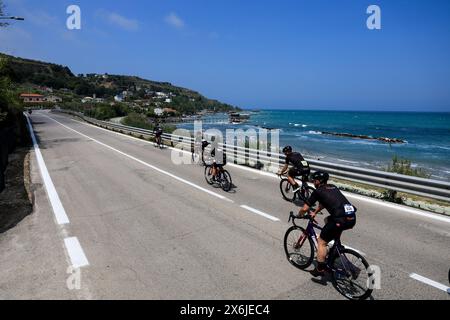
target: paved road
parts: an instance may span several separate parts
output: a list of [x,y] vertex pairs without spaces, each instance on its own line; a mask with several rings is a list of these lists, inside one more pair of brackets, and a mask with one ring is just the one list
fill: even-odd
[[[34,213],[25,219],[15,228],[0,236],[0,262],[2,269],[0,276],[0,298],[13,299],[275,299],[344,299],[330,284],[322,285],[313,282],[310,275],[291,266],[285,258],[282,241],[287,225],[288,212],[295,207],[281,199],[276,178],[234,166],[228,166],[236,188],[229,194],[208,185],[204,182],[202,166],[194,165],[176,165],[171,162],[171,149],[160,150],[145,142],[88,125],[59,114],[42,111],[34,113],[31,118],[42,156],[69,223],[60,224],[49,201],[55,197],[46,191],[35,151],[32,156],[32,178],[36,200]],[[450,219],[433,215],[421,216],[414,212],[357,196],[350,199],[359,209],[358,223],[355,229],[345,234],[343,240],[346,244],[363,252],[371,264],[381,267],[381,289],[374,291],[373,299],[450,299],[444,289],[449,286],[447,276],[450,265]],[[68,266],[77,263],[81,265],[81,288],[70,290],[66,282],[77,278],[68,273]],[[279,221],[258,215],[241,206],[247,206],[268,214]],[[425,277],[419,281],[410,277],[413,273]],[[441,289],[431,286],[430,279],[441,285]]]

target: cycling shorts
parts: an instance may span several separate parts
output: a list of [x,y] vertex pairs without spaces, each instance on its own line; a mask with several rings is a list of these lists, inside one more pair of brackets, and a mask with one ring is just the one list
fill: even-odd
[[298,177],[309,176],[310,172],[310,168],[299,168],[293,167],[289,169],[288,174],[291,177]]
[[336,239],[340,236],[342,232],[346,230],[351,229],[355,226],[356,222],[356,215],[340,218],[334,218],[329,217],[327,222],[321,231],[320,238],[328,243],[329,242]]

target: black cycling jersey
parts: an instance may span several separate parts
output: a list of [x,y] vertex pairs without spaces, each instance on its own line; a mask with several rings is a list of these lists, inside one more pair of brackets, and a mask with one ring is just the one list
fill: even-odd
[[157,129],[156,127],[154,131],[156,135],[157,136],[161,136],[163,134],[163,130],[159,127],[157,127]]
[[337,187],[333,185],[328,184],[321,186],[314,191],[306,202],[309,206],[313,206],[317,201],[329,212],[332,218],[342,218],[348,216],[353,216],[356,212],[356,208],[351,205],[350,203]]
[[286,164],[291,164],[296,168],[301,169],[305,169],[309,168],[309,165],[307,161],[305,161],[305,160],[301,154],[297,152],[292,152],[286,156]]

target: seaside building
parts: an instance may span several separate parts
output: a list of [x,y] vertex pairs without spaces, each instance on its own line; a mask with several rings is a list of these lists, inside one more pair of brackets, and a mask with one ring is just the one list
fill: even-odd
[[20,95],[20,97],[23,101],[25,103],[43,103],[44,101],[44,95],[38,94],[32,94],[24,93]]
[[49,96],[45,96],[41,94],[27,93],[21,93],[20,97],[24,103],[29,104],[51,103],[55,103],[62,102],[62,98],[53,95]]

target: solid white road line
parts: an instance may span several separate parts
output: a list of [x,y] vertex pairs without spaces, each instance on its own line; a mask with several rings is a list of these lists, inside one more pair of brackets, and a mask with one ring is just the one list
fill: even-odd
[[132,156],[113,147],[99,141],[78,131],[71,128],[52,118],[45,115],[41,115],[59,124],[69,130],[74,132],[103,146],[120,154],[141,164],[170,177],[185,184],[209,194],[225,201],[234,202],[233,200],[204,188],[197,185],[191,182],[181,178],[161,169]]
[[245,209],[249,211],[264,217],[270,220],[275,221],[280,221],[279,219],[268,214],[260,211],[251,207],[245,205],[241,205],[240,207]]
[[77,238],[75,237],[65,238],[64,241],[65,245],[70,258],[71,262],[73,268],[78,268],[90,265],[79,242]]
[[36,138],[29,118],[26,114],[26,117],[36,156],[38,164],[47,194],[52,207],[56,220],[59,225],[68,224],[69,220],[64,208],[61,202],[57,192],[50,176],[42,155],[36,140]]
[[432,280],[414,273],[410,274],[409,276],[412,278],[416,280],[431,286],[443,291],[448,292],[449,292],[450,288],[447,286]]

